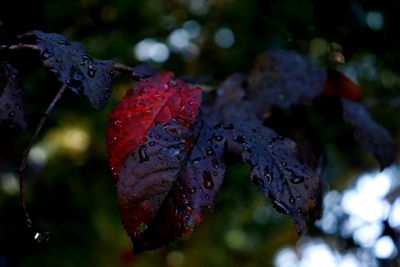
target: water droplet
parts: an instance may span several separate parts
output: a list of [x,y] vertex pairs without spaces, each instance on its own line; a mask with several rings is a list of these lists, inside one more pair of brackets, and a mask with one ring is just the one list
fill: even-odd
[[189,189],[189,193],[194,194],[196,191],[196,187],[194,186]]
[[210,190],[214,188],[214,183],[212,179],[211,173],[207,171],[204,171],[203,174],[204,186],[206,189],[210,189]]
[[114,121],[114,126],[118,128],[121,128],[122,126],[122,121],[118,119]]
[[215,168],[219,168],[219,164],[218,160],[214,159],[213,158],[211,162],[213,167]]
[[57,42],[59,43],[57,44],[64,45],[70,45],[70,42],[66,40],[61,40]]
[[[244,149],[245,151],[251,154],[252,152],[252,151],[249,146],[245,146]],[[250,155],[251,157],[254,155]]]
[[160,139],[161,137],[161,136],[157,134],[158,135],[155,135],[156,140],[157,139]]
[[290,203],[293,204],[295,203],[295,199],[292,197],[290,197],[289,200]]
[[139,233],[143,233],[147,228],[147,224],[146,224],[143,222],[141,222],[139,226]]
[[304,177],[297,175],[293,175],[293,176],[291,180],[292,183],[295,184],[303,183],[304,181]]
[[206,154],[207,156],[211,156],[215,154],[214,149],[213,151],[212,147],[207,147],[206,150]]
[[201,157],[197,157],[193,159],[192,158],[192,163],[195,164],[197,164],[201,159]]
[[176,148],[171,148],[169,151],[172,157],[173,156],[178,156],[180,153],[180,149]]
[[283,160],[282,159],[281,164],[284,168],[285,167],[287,166],[287,162]]
[[93,62],[93,60],[90,56],[84,55],[82,57],[83,63],[88,63]]
[[8,115],[9,118],[11,118],[15,116],[15,112],[13,111],[11,111]]
[[20,105],[19,104],[15,104],[15,108],[16,110],[20,110]]
[[50,238],[50,232],[46,231],[42,232],[36,232],[34,236],[34,240],[38,243],[40,244],[48,242]]
[[274,200],[272,204],[277,211],[282,213],[285,214],[289,214],[289,210],[285,204],[277,200]]
[[155,142],[154,141],[150,141],[149,144],[150,146],[154,146],[155,144]]
[[214,140],[218,141],[219,142],[223,140],[223,136],[222,135],[218,135],[214,134],[213,136]]
[[215,170],[213,173],[214,176],[217,176],[218,174]]
[[11,105],[7,103],[5,106],[7,110],[10,110],[11,109]]
[[73,74],[73,80],[77,81],[81,81],[83,78],[82,74],[78,71],[75,71]]
[[297,213],[302,214],[302,212],[303,212],[301,208],[298,208],[297,211]]
[[139,162],[144,162],[149,160],[149,156],[147,154],[147,148],[143,145],[141,145],[139,149]]
[[193,209],[190,205],[186,205],[185,207],[185,211],[188,212],[194,211],[193,210]]
[[47,49],[45,49],[41,54],[41,55],[43,58],[44,59],[48,59],[53,56],[53,53]]
[[174,141],[177,142],[181,141],[180,140],[180,138],[178,137],[174,137]]
[[88,75],[93,78],[94,77],[96,73],[96,69],[93,65],[89,64],[88,67]]
[[240,144],[246,143],[245,142],[245,138],[241,135],[236,136],[234,137],[234,141],[235,141]]

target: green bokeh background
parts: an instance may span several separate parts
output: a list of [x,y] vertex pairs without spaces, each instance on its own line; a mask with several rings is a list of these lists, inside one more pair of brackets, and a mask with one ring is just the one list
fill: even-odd
[[[82,42],[93,57],[115,60],[133,66],[139,64],[133,54],[134,45],[145,38],[153,38],[164,43],[170,32],[189,20],[195,20],[202,26],[202,40],[198,57],[188,62],[179,53],[171,53],[167,62],[154,64],[160,70],[172,70],[178,75],[202,74],[211,76],[210,85],[216,85],[232,72],[250,71],[258,54],[269,47],[282,47],[296,50],[326,64],[340,68],[352,66],[363,89],[362,99],[376,119],[399,138],[400,32],[398,25],[398,13],[400,1],[324,1],[200,0],[209,7],[201,14],[189,8],[196,0],[119,0],[115,1],[99,0],[22,1],[14,0],[0,3],[0,19],[8,37],[34,29],[65,34],[69,39]],[[113,181],[108,165],[105,144],[105,130],[108,114],[118,99],[133,85],[127,77],[118,76],[115,83],[113,95],[109,104],[99,112],[92,108],[85,97],[79,97],[67,92],[50,116],[37,142],[38,147],[49,151],[47,162],[42,166],[30,164],[27,171],[26,200],[37,229],[51,232],[49,242],[39,243],[34,241],[35,232],[25,228],[14,180],[0,187],[0,266],[174,266],[272,266],[274,254],[281,246],[295,244],[298,237],[289,218],[278,214],[269,207],[268,202],[257,188],[251,185],[244,165],[237,163],[230,164],[214,213],[206,217],[203,223],[187,238],[155,251],[132,256],[130,241],[120,222]],[[56,93],[60,85],[43,71],[31,53],[21,53],[14,64],[24,76],[30,128],[24,133],[1,129],[0,173],[14,176],[17,164],[34,126]],[[330,183],[325,189],[343,189],[351,182],[348,178],[362,170],[377,167],[376,162],[354,143],[345,154],[340,151],[341,136],[336,132],[337,126],[326,123],[320,130],[326,144],[328,164],[323,178]],[[225,49],[216,45],[213,38],[215,32],[222,27],[230,27],[236,37],[232,47]],[[370,29],[365,16],[372,11],[379,12],[385,21],[381,30]],[[343,56],[347,65],[337,64]]]

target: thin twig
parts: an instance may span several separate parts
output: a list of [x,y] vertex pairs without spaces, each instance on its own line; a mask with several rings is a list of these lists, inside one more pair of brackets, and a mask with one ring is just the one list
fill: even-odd
[[59,101],[66,89],[68,85],[63,84],[54,98],[44,113],[41,118],[27,147],[23,154],[23,155],[18,171],[19,176],[20,198],[21,205],[25,214],[27,225],[30,228],[32,225],[32,221],[26,208],[24,196],[24,178],[23,173],[26,167],[26,163],[34,142],[39,134],[46,120],[58,101]]
[[134,80],[139,81],[147,77],[141,74],[134,71],[134,68],[131,67],[118,62],[113,62],[113,66],[114,70],[125,73],[129,74]]
[[113,62],[113,64],[112,65],[115,70],[122,72],[131,73],[133,72],[133,68],[125,65],[121,63],[117,62]]

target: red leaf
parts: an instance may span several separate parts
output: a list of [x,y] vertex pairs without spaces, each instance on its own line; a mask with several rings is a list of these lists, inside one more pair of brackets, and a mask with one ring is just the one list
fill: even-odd
[[136,85],[134,89],[129,90],[122,100],[111,113],[107,133],[108,151],[111,168],[114,176],[117,177],[121,167],[127,156],[130,152],[146,141],[146,135],[148,131],[154,124],[161,123],[166,123],[172,119],[176,119],[186,126],[192,125],[197,116],[201,101],[201,89],[197,87],[191,87],[182,81],[178,80],[173,80],[173,73],[168,72],[142,80]]
[[357,102],[360,98],[361,92],[359,87],[350,79],[336,70],[328,69],[327,76],[327,80],[323,94],[326,95],[335,95],[347,97],[349,99]]

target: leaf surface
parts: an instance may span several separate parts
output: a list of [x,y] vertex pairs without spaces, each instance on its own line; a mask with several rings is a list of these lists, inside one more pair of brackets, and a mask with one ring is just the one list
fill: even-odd
[[271,199],[273,207],[280,212],[291,216],[298,232],[301,233],[306,229],[306,217],[313,214],[315,210],[319,208],[320,194],[320,183],[318,175],[308,168],[300,164],[297,159],[296,146],[294,142],[277,134],[271,129],[251,123],[236,124],[233,130],[233,137],[235,141],[241,145],[243,150],[242,155],[244,161],[249,165],[251,180],[264,191],[264,194]]
[[71,42],[62,35],[54,33],[46,33],[36,30],[19,36],[21,41],[33,44],[32,48],[39,50],[43,64],[53,73],[58,77],[59,81],[67,85],[74,93],[81,93],[87,96],[94,107],[99,109],[105,105],[111,95],[112,89],[112,82],[114,75],[113,62],[110,60],[102,60],[94,59],[89,56],[84,46],[77,42]]
[[360,103],[352,101],[346,98],[342,97],[341,100],[343,111],[343,116],[344,120],[350,123],[354,128],[354,138],[368,151],[379,161],[382,170],[392,164],[396,161],[397,153],[397,145],[395,141],[391,136],[388,131],[376,122],[374,120],[364,106]]
[[197,116],[201,101],[201,90],[197,87],[191,87],[182,81],[178,80],[173,80],[173,75],[170,71],[162,74],[142,80],[136,85],[134,89],[129,90],[110,115],[107,131],[108,152],[110,164],[114,176],[117,177],[120,169],[127,155],[141,144],[146,141],[146,135],[150,128],[157,123],[166,123],[172,119],[176,119],[188,127],[193,124]]
[[199,121],[194,129],[188,128],[176,120],[172,120],[165,124],[156,124],[148,133],[147,140],[138,148],[131,152],[122,167],[117,183],[117,191],[122,220],[124,226],[131,238],[134,245],[134,252],[138,253],[144,250],[154,249],[173,241],[192,231],[195,226],[201,222],[206,211],[213,209],[217,193],[221,186],[225,170],[223,155],[225,139],[221,129],[212,127],[203,121]]
[[0,65],[0,123],[8,124],[11,127],[17,127],[25,129],[27,125],[25,119],[25,105],[23,96],[24,96],[21,82],[17,72],[11,65],[3,62]]
[[321,67],[316,66],[308,61],[299,54],[293,51],[280,49],[272,49],[259,56],[257,60],[256,66],[249,78],[249,95],[250,101],[254,104],[254,108],[261,111],[268,111],[273,106],[285,108],[298,104],[310,104],[314,98],[320,94],[324,89],[326,81],[326,69]]

